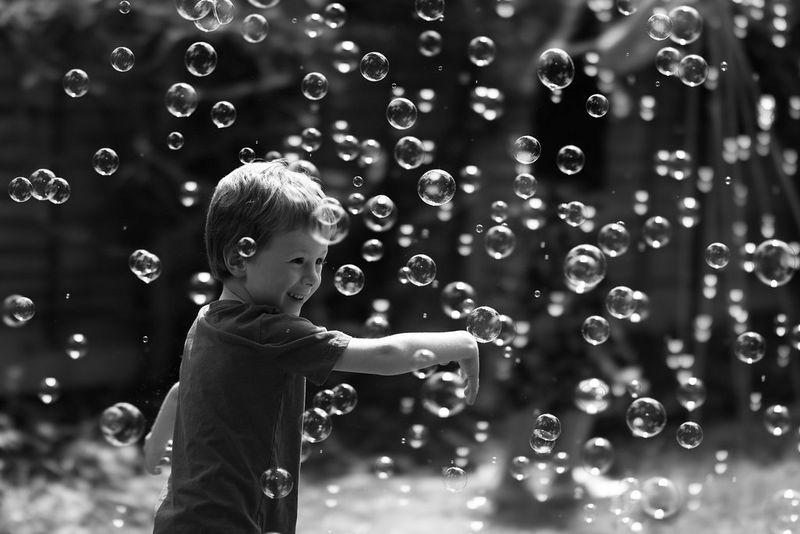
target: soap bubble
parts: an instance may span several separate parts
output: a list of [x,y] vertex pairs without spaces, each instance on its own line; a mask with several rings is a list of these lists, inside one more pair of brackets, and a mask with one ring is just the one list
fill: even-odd
[[198,20],[212,12],[213,2],[208,0],[175,0],[175,4],[178,14],[184,19],[192,21]]
[[705,252],[705,262],[711,267],[715,269],[722,269],[726,267],[730,260],[731,254],[728,246],[722,243],[715,242],[707,245]]
[[66,339],[65,352],[69,358],[75,360],[85,357],[88,352],[88,339],[83,333],[73,333]]
[[177,131],[173,131],[168,134],[167,139],[167,144],[169,149],[173,150],[177,150],[181,149],[184,145],[184,138],[183,134]]
[[122,47],[116,47],[112,52],[110,56],[110,61],[113,68],[120,72],[127,72],[134,66],[135,58],[134,53],[129,48],[120,46]]
[[337,29],[343,26],[346,21],[347,12],[344,6],[341,3],[333,2],[326,5],[323,10],[322,15],[325,24],[328,28]]
[[754,272],[759,280],[770,287],[775,288],[786,284],[791,280],[795,273],[800,267],[800,254],[785,242],[777,239],[768,239],[757,246],[753,256]]
[[332,400],[333,402],[333,393],[332,389],[324,389],[319,391],[313,396],[312,401],[312,407],[321,409],[330,415],[333,413]]
[[618,222],[606,224],[602,227],[598,233],[598,243],[599,247],[604,254],[612,258],[623,255],[628,250],[630,243],[630,235],[624,224]]
[[488,306],[481,306],[474,309],[467,315],[466,322],[466,329],[478,342],[485,343],[494,341],[499,335],[502,328],[502,324],[500,320],[500,314],[494,309]]
[[677,76],[679,73],[679,66],[683,55],[681,51],[673,47],[663,47],[655,54],[655,66],[658,71],[665,76]]
[[202,306],[214,300],[218,292],[217,283],[209,272],[196,272],[190,278],[188,284],[188,297],[195,305]]
[[29,181],[31,184],[31,195],[38,200],[47,200],[47,189],[55,178],[55,174],[51,170],[44,168],[40,168],[31,173],[29,177]]
[[733,351],[739,360],[745,363],[750,364],[760,361],[764,356],[766,352],[766,342],[763,336],[757,332],[747,331],[738,335],[734,343]]
[[250,43],[257,43],[263,41],[267,36],[269,28],[268,22],[266,18],[259,14],[249,14],[242,20],[241,33],[244,40]]
[[415,0],[414,5],[416,13],[420,18],[426,21],[434,21],[443,17],[445,8],[445,0]]
[[327,26],[322,16],[318,13],[309,13],[304,18],[304,23],[303,30],[306,36],[313,39],[318,37],[326,31]]
[[184,62],[188,71],[195,76],[200,77],[206,76],[210,74],[215,70],[217,63],[217,53],[212,45],[206,42],[195,42],[188,47],[184,56]]
[[574,65],[570,56],[564,50],[557,48],[551,48],[546,50],[539,56],[537,68],[537,74],[540,80],[545,86],[551,90],[562,89],[566,87],[573,81],[575,73]]
[[559,149],[556,158],[556,163],[559,170],[563,173],[569,175],[575,174],[581,171],[585,163],[585,157],[583,151],[578,147],[574,145],[567,145]]
[[406,98],[399,97],[391,100],[386,109],[386,117],[390,125],[395,128],[401,130],[407,129],[411,127],[415,124],[417,117],[417,109],[413,102]]
[[352,215],[358,215],[363,212],[366,201],[364,195],[358,192],[354,192],[349,195],[345,201],[345,206],[348,212]]
[[425,172],[420,178],[417,185],[417,189],[418,195],[422,201],[429,205],[436,206],[440,206],[451,201],[455,193],[456,187],[456,183],[452,175],[445,171],[440,169],[432,169]]
[[592,345],[598,345],[604,343],[608,338],[610,334],[610,326],[608,322],[603,316],[593,315],[586,318],[582,324],[581,333],[584,340]]
[[385,480],[392,477],[395,473],[395,461],[389,456],[384,455],[376,458],[372,461],[371,470],[376,477],[381,480]]
[[357,393],[354,387],[346,383],[340,383],[332,388],[333,396],[333,401],[332,406],[334,415],[345,415],[353,411],[357,404]]
[[791,328],[788,332],[787,339],[792,347],[800,351],[800,322]]
[[701,426],[695,422],[683,422],[676,431],[676,440],[680,446],[686,449],[693,449],[700,445],[703,439],[703,431]]
[[249,3],[255,7],[261,9],[267,9],[275,6],[279,4],[281,0],[248,0]]
[[452,319],[461,319],[471,312],[474,308],[475,289],[470,285],[462,281],[455,281],[447,284],[442,290],[440,300],[443,310],[446,316]]
[[237,115],[237,111],[233,104],[227,101],[218,101],[211,107],[211,115],[212,121],[217,128],[225,128],[230,126],[235,122]]
[[45,377],[40,381],[37,393],[38,397],[43,404],[51,404],[55,402],[60,398],[62,390],[59,380],[54,377]]
[[661,13],[655,13],[648,20],[648,35],[653,39],[659,41],[669,38],[672,32],[673,26],[673,22],[667,14]]
[[376,218],[385,218],[392,214],[395,210],[395,204],[388,196],[381,194],[374,196],[367,200],[365,206]]
[[541,145],[535,137],[528,135],[524,135],[517,138],[514,143],[512,148],[514,159],[518,162],[524,164],[529,164],[537,161],[541,153]]
[[523,199],[529,199],[535,194],[537,186],[537,181],[535,177],[528,173],[520,173],[515,178],[513,184],[513,188],[516,196]]
[[682,58],[678,65],[678,75],[682,82],[687,86],[694,87],[704,83],[707,78],[709,70],[707,62],[702,56],[695,54],[690,54]]
[[129,268],[138,278],[146,283],[150,283],[159,277],[161,273],[161,262],[158,256],[143,249],[136,249],[129,257]]
[[375,232],[385,232],[394,227],[398,217],[398,213],[396,209],[392,209],[387,216],[382,217],[378,217],[369,209],[365,209],[362,216],[364,224],[367,228]]
[[479,190],[481,187],[482,172],[480,168],[474,165],[466,165],[459,170],[459,186],[461,190],[468,194],[471,194]]
[[586,244],[581,244],[568,251],[564,261],[563,272],[569,289],[580,294],[585,293],[593,289],[605,278],[606,270],[606,258],[600,249],[592,245]]
[[604,381],[597,378],[589,378],[580,381],[576,387],[573,396],[574,403],[582,412],[592,415],[603,412],[609,407],[611,398],[611,387]]
[[419,34],[417,41],[417,47],[421,55],[428,57],[432,57],[438,55],[442,49],[442,37],[440,33],[434,30],[426,30]]
[[615,458],[615,452],[611,443],[608,439],[601,437],[594,437],[587,440],[582,447],[580,454],[582,467],[588,472],[594,476],[605,474],[610,470]]
[[361,51],[357,44],[349,40],[345,40],[335,44],[333,48],[333,65],[336,70],[343,74],[349,73],[353,71],[357,68],[361,55]]
[[418,138],[411,136],[406,136],[401,138],[396,142],[393,153],[396,162],[404,169],[411,169],[419,167],[423,163],[425,155],[425,149],[423,144]]
[[141,411],[133,405],[125,402],[118,402],[104,410],[100,416],[99,423],[101,431],[106,441],[115,446],[125,446],[135,444],[144,434],[146,427],[146,421]]
[[517,481],[522,481],[526,479],[530,476],[530,471],[531,467],[530,462],[530,458],[523,455],[512,457],[509,468],[509,473],[512,478]]
[[664,519],[673,516],[679,511],[681,504],[681,499],[680,494],[674,482],[668,478],[660,477],[652,477],[642,482],[640,491],[642,496],[641,502],[642,508],[648,515],[656,519]]
[[116,172],[119,166],[119,160],[118,156],[114,150],[109,148],[101,148],[94,153],[92,160],[92,166],[97,173],[104,176],[108,176]]
[[64,76],[62,82],[65,93],[70,97],[77,98],[84,96],[88,92],[90,82],[88,74],[81,69],[70,69]]
[[421,399],[422,405],[427,411],[436,416],[442,418],[452,417],[465,409],[466,405],[466,399],[465,395],[466,381],[457,373],[446,371],[441,371],[433,374],[424,382],[421,391]]
[[305,75],[301,83],[301,92],[308,100],[319,100],[326,96],[329,87],[327,78],[322,73],[316,72],[312,72]]
[[633,298],[633,290],[625,286],[617,286],[608,291],[605,301],[605,306],[610,315],[616,318],[621,319],[630,317],[635,310],[635,302]]
[[285,469],[278,467],[268,469],[262,473],[260,479],[261,489],[266,496],[271,499],[278,499],[283,498],[290,494],[294,487],[293,477],[290,472]]
[[255,255],[257,249],[257,245],[255,240],[248,236],[246,236],[239,239],[237,243],[237,252],[240,257],[245,258],[249,258]]
[[422,424],[412,424],[406,434],[405,441],[411,448],[418,449],[427,444],[429,437],[429,432],[428,427]]
[[425,254],[416,254],[407,261],[406,266],[409,269],[408,276],[411,283],[417,286],[425,286],[431,283],[435,279],[437,270],[434,260]]
[[501,330],[497,337],[493,341],[494,344],[501,347],[508,347],[516,337],[517,333],[516,328],[516,324],[512,318],[504,314],[502,314],[498,317],[501,324]]
[[8,296],[4,301],[3,312],[3,316],[8,316],[16,322],[21,323],[25,323],[32,319],[35,313],[35,306],[33,301],[29,298],[18,294]]
[[508,226],[501,225],[497,225],[490,228],[484,235],[484,247],[489,256],[498,260],[508,257],[514,250],[516,246],[516,237],[514,233]]
[[360,152],[358,158],[358,163],[362,166],[372,165],[383,157],[384,153],[381,143],[374,139],[366,139],[361,141],[360,148],[359,146]]
[[16,177],[10,181],[8,187],[8,193],[10,198],[16,202],[20,203],[29,200],[32,195],[32,184],[26,177]]
[[792,423],[792,419],[788,408],[783,405],[771,405],[764,410],[763,417],[764,426],[771,435],[776,437],[784,435],[791,430]]
[[68,182],[64,179],[60,177],[55,177],[48,185],[46,189],[46,196],[49,201],[54,204],[62,204],[70,198],[71,192],[71,188]]
[[638,11],[639,5],[639,0],[616,0],[616,7],[618,11],[623,15],[628,16]]
[[559,218],[565,221],[569,225],[573,227],[578,227],[586,221],[586,207],[581,201],[572,201],[565,203],[561,203],[558,207],[558,214]]
[[349,232],[350,219],[348,213],[342,205],[334,198],[328,197],[324,203],[314,209],[311,215],[311,226],[310,231],[313,238],[321,244],[328,245],[333,245],[341,242],[345,239]]
[[310,127],[303,129],[300,135],[301,141],[301,148],[307,152],[313,152],[319,149],[322,143],[322,133],[317,128]]
[[196,110],[199,100],[197,93],[193,86],[183,82],[174,84],[167,90],[165,98],[165,103],[168,110],[173,116],[180,117],[188,117]]
[[181,183],[179,193],[179,199],[181,204],[185,207],[189,207],[197,205],[200,201],[200,191],[199,184],[192,180],[188,180]]
[[765,504],[765,511],[763,517],[767,518],[769,534],[796,534],[800,529],[800,491],[793,489],[783,489],[773,494]]
[[334,278],[334,285],[339,292],[346,296],[351,296],[357,294],[363,289],[365,282],[365,277],[363,272],[358,266],[351,264],[346,264],[339,267],[335,273]]
[[131,5],[129,1],[127,0],[120,0],[118,7],[121,14],[126,14],[130,13],[131,9]]
[[684,45],[694,42],[699,38],[703,28],[703,21],[699,12],[693,7],[686,5],[682,5],[676,7],[669,11],[669,18],[672,23],[670,38],[673,42]]
[[374,262],[380,260],[384,254],[384,247],[383,242],[378,239],[369,239],[362,244],[361,250],[361,254],[365,261],[370,262]]
[[468,480],[468,475],[464,470],[456,466],[449,466],[443,470],[443,480],[446,489],[451,492],[460,492],[467,486]]
[[324,411],[318,408],[309,408],[303,413],[302,422],[302,434],[304,439],[311,443],[317,443],[325,440],[332,433],[332,422],[330,416]]
[[654,216],[647,219],[644,224],[642,230],[643,237],[646,244],[655,249],[661,248],[668,244],[671,238],[671,224],[666,218],[659,216]]
[[389,70],[389,63],[387,58],[382,54],[378,52],[369,52],[363,56],[360,62],[360,71],[362,75],[366,80],[376,82],[385,78]]
[[677,399],[680,405],[689,411],[692,411],[700,407],[705,403],[707,396],[707,392],[706,387],[702,379],[695,377],[689,377],[679,383],[677,390]]
[[597,118],[603,117],[608,112],[610,105],[607,98],[601,94],[593,94],[587,98],[586,105],[585,105],[587,113],[592,117]]
[[661,433],[667,422],[666,410],[663,405],[658,401],[649,397],[639,397],[630,404],[626,412],[626,422],[635,437],[649,438]]
[[492,202],[491,207],[491,217],[494,222],[498,223],[502,223],[506,221],[508,217],[508,212],[509,208],[507,202],[499,200]]
[[204,32],[212,32],[217,30],[221,25],[220,21],[213,10],[199,19],[192,22],[196,28]]
[[548,456],[551,454],[555,446],[555,441],[547,440],[541,438],[531,433],[529,440],[529,446],[537,455]]
[[494,61],[496,54],[496,46],[493,40],[486,36],[479,36],[474,38],[469,42],[468,49],[468,57],[473,64],[479,67],[483,67],[489,65]]
[[533,429],[533,435],[547,441],[554,441],[561,435],[561,423],[557,416],[547,413],[541,414],[536,418]]

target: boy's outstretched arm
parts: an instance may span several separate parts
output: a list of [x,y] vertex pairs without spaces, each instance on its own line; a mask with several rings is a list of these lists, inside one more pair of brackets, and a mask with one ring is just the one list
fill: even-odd
[[396,334],[379,338],[353,338],[334,367],[334,370],[382,375],[397,375],[434,365],[457,361],[467,377],[466,399],[469,404],[474,404],[479,385],[479,363],[477,342],[471,334],[464,330],[444,332],[421,332]]
[[174,425],[176,416],[179,386],[179,382],[176,382],[166,394],[150,432],[146,435],[143,449],[145,469],[150,474],[157,474],[161,471],[158,466],[165,454],[168,441],[172,438]]

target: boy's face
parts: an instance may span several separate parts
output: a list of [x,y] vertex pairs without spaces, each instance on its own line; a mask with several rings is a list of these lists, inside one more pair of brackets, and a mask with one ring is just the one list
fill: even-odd
[[260,304],[274,305],[284,313],[299,315],[303,305],[317,290],[321,281],[321,272],[329,246],[321,244],[313,238],[308,230],[301,229],[275,235],[268,246],[247,260],[245,266],[246,272],[243,282],[244,287],[253,303]]

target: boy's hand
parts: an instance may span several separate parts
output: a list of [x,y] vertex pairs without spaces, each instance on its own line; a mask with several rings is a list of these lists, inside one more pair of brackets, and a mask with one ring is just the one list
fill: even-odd
[[461,369],[466,377],[467,383],[465,391],[466,402],[470,405],[474,404],[476,399],[479,387],[479,356],[476,342],[471,349],[473,354],[463,359],[459,360],[459,365]]

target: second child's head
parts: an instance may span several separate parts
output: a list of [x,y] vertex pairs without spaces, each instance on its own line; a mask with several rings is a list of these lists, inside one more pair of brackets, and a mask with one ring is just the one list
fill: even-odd
[[[205,234],[206,247],[211,274],[237,296],[248,303],[273,305],[283,312],[298,315],[303,305],[319,287],[322,266],[328,249],[327,245],[315,239],[312,230],[314,223],[314,211],[325,204],[325,197],[320,185],[307,175],[289,170],[283,161],[247,163],[224,177],[215,188],[207,214]],[[244,237],[255,243],[255,253],[240,245]]]

